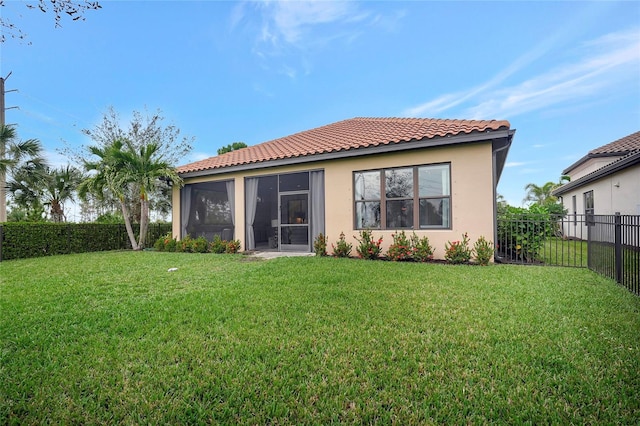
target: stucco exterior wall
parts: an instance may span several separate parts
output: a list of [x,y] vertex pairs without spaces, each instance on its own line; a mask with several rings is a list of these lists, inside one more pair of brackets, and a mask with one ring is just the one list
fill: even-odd
[[610,157],[602,157],[592,158],[587,161],[569,172],[569,176],[571,177],[571,180],[576,180],[584,176],[610,164],[620,158],[620,156],[612,156]]
[[[329,245],[336,242],[341,232],[345,233],[348,241],[354,244],[354,256],[356,241],[353,237],[359,233],[354,227],[353,173],[358,171],[451,162],[451,229],[416,230],[416,234],[420,236],[426,235],[435,249],[435,257],[441,259],[444,255],[444,246],[447,241],[461,240],[463,232],[467,232],[472,244],[480,235],[493,242],[494,218],[493,214],[494,198],[491,142],[484,142],[394,153],[389,153],[303,164],[296,166],[278,167],[247,172],[218,175],[205,178],[189,179],[184,183],[192,183],[215,180],[227,180],[231,178],[235,179],[235,237],[244,243],[245,236],[244,191],[244,178],[250,176],[260,176],[297,171],[323,169],[325,173],[325,232],[328,237]],[[180,211],[179,188],[173,188],[173,234],[177,237],[180,233]],[[382,236],[384,252],[388,248],[395,230],[373,230],[374,237]],[[409,236],[413,230],[404,230]]]
[[588,191],[594,190],[594,213],[605,215],[617,213],[632,215],[640,214],[640,165],[636,165],[619,172],[604,177],[594,182],[587,184],[562,195],[564,207],[572,213],[571,197],[576,194],[577,208],[577,214],[584,214],[584,205],[583,194]]

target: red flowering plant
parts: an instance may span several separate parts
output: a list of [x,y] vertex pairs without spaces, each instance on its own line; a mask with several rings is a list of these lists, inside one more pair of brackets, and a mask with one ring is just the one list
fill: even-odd
[[[175,248],[175,240],[172,236],[171,233],[167,233],[156,240],[154,244],[154,248],[159,251],[171,251],[173,250],[168,250],[168,247]],[[172,245],[169,243],[173,242],[173,244]]]
[[314,251],[316,256],[327,256],[327,236],[322,233],[319,233],[315,239],[314,242]]
[[373,241],[372,230],[361,230],[360,233],[360,238],[353,236],[359,242],[356,250],[360,258],[365,259],[373,260],[378,258],[382,252],[381,245],[383,238],[381,237],[377,240]]
[[235,239],[236,240],[225,241],[225,253],[229,254],[233,254],[238,253],[241,247],[241,243],[239,240]]
[[471,258],[472,253],[469,247],[469,241],[467,233],[464,233],[462,241],[447,242],[445,245],[445,253],[444,257],[447,262],[453,264],[457,264],[468,263]]
[[425,262],[433,259],[435,250],[430,244],[429,240],[427,236],[418,237],[414,232],[411,237],[412,256],[415,261],[421,262]]
[[473,252],[475,261],[480,265],[485,266],[489,264],[494,253],[493,245],[492,242],[488,241],[484,236],[480,236],[478,240],[474,244]]
[[346,241],[344,232],[341,232],[339,239],[335,246],[333,243],[331,244],[332,248],[332,255],[335,257],[349,257],[352,249],[352,244],[347,242]]
[[389,247],[387,251],[386,256],[389,260],[396,261],[403,261],[412,260],[413,250],[411,243],[403,230],[399,233],[392,234],[393,242]]

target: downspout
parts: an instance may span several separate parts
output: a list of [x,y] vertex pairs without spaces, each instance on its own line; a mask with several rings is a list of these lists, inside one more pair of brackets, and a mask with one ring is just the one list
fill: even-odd
[[495,263],[496,243],[498,239],[497,232],[497,186],[498,182],[496,162],[497,153],[510,148],[511,142],[502,147],[497,149],[493,150],[492,155],[492,167],[493,189],[493,223],[494,259]]

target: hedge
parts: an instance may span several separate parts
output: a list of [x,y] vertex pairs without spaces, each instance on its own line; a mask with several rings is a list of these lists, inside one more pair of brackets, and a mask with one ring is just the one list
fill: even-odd
[[[132,249],[124,224],[62,223],[9,223],[0,224],[0,261],[7,260],[65,254],[100,251]],[[149,248],[160,236],[171,232],[171,223],[155,223],[149,225],[146,242]],[[137,235],[140,225],[133,225],[134,231]]]

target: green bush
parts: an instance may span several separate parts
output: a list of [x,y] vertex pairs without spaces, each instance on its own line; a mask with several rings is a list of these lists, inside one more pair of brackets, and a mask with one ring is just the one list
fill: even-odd
[[430,244],[429,240],[427,236],[419,237],[414,233],[411,237],[411,242],[413,254],[412,255],[413,259],[420,262],[425,262],[433,259],[434,253],[434,249]]
[[241,243],[240,241],[236,239],[237,240],[224,241],[225,245],[225,253],[229,254],[233,254],[238,253],[241,247]]
[[321,233],[315,238],[314,243],[314,252],[316,256],[327,256],[327,237],[322,233]]
[[335,257],[349,257],[352,249],[352,244],[347,242],[346,241],[344,232],[341,232],[339,239],[335,246],[332,242],[332,255]]
[[197,253],[207,253],[209,250],[209,244],[207,240],[203,237],[202,236],[192,240],[192,252]]
[[222,240],[220,236],[219,235],[215,235],[212,242],[210,243],[209,248],[210,252],[220,254],[225,252],[227,248],[226,242]]
[[[71,223],[25,222],[9,222],[0,225],[2,229],[0,241],[0,260],[6,260],[54,255],[111,250],[118,250],[131,249],[126,230],[123,224]],[[155,241],[160,236],[171,230],[171,224],[151,224],[147,236],[147,241]],[[139,229],[139,225],[134,225],[134,233]]]
[[184,252],[188,253],[192,252],[192,238],[188,235],[183,238],[177,242],[175,251],[178,252]]
[[409,239],[403,230],[399,233],[392,234],[393,242],[389,247],[386,254],[387,258],[393,261],[404,261],[412,259],[413,249],[411,243]]
[[545,240],[553,235],[557,226],[557,222],[546,206],[532,205],[528,209],[508,206],[502,211],[498,218],[498,248],[500,253],[510,258],[528,262],[534,262],[540,260],[541,251]]
[[478,240],[474,244],[473,253],[475,261],[480,265],[487,266],[492,258],[494,251],[492,242],[486,240],[484,236],[480,236]]
[[363,259],[375,260],[380,256],[382,249],[381,250],[382,236],[377,240],[373,240],[372,231],[370,230],[363,230],[359,232],[360,237],[353,237],[358,241],[358,245],[356,248],[359,257]]
[[467,233],[464,233],[462,241],[447,242],[445,245],[445,253],[444,257],[447,262],[453,264],[460,264],[469,262],[471,255],[471,251],[469,247],[469,241]]

